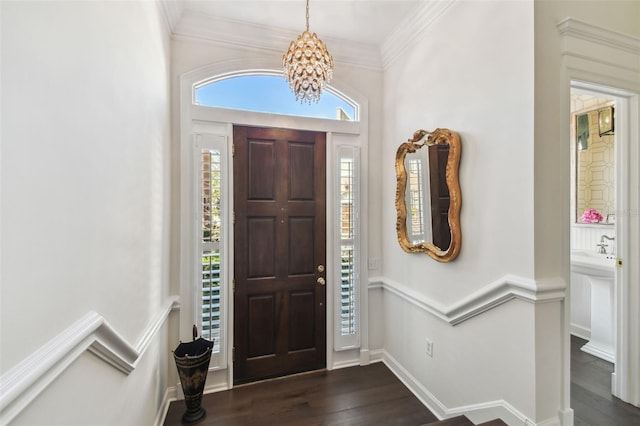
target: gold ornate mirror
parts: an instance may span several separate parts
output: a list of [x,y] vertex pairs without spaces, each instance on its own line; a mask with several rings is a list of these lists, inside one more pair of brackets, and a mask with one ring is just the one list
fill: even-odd
[[460,219],[461,198],[458,171],[461,153],[461,142],[458,134],[447,129],[437,129],[432,132],[417,130],[411,139],[400,145],[397,151],[395,164],[397,179],[396,203],[397,217],[396,229],[399,243],[403,250],[410,253],[423,252],[438,261],[447,262],[454,260],[458,255],[461,243]]

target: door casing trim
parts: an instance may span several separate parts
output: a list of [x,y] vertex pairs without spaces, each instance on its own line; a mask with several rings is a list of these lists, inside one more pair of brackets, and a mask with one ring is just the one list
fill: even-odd
[[[179,142],[179,176],[173,176],[178,180],[179,206],[175,206],[172,215],[179,217],[179,258],[172,261],[178,263],[181,301],[182,306],[178,331],[179,338],[186,341],[191,339],[192,317],[194,313],[191,290],[186,283],[192,282],[191,271],[187,267],[193,254],[189,250],[193,236],[190,229],[193,213],[190,206],[194,195],[190,184],[194,166],[189,160],[193,142],[193,136],[196,132],[220,134],[227,137],[228,153],[232,151],[230,145],[233,140],[233,125],[272,127],[326,132],[327,198],[326,208],[327,248],[327,271],[335,269],[333,242],[334,219],[332,214],[334,193],[332,177],[334,172],[333,155],[335,148],[333,133],[359,136],[361,158],[368,159],[368,99],[338,79],[334,79],[332,86],[358,103],[360,121],[354,122],[289,116],[193,105],[193,86],[198,82],[217,75],[248,69],[278,69],[279,65],[272,61],[254,58],[235,61],[227,61],[213,64],[184,73],[180,78],[180,118],[179,135],[173,135]],[[361,237],[360,244],[360,303],[361,345],[353,355],[359,364],[369,364],[368,309],[368,241],[367,237],[368,219],[366,213],[360,216]],[[233,387],[233,368],[228,368],[232,365],[233,355],[233,321],[233,297],[228,297],[226,313],[226,365],[218,371],[209,374],[213,381],[224,382],[227,390]],[[327,369],[338,368],[344,364],[343,355],[334,361],[334,320],[333,285],[328,281],[326,306],[327,312],[326,355]],[[360,170],[360,202],[365,213],[368,204],[368,166],[363,160]],[[233,276],[233,227],[230,227],[225,245],[227,256],[225,263],[229,276]],[[226,173],[229,191],[226,215],[232,218],[233,196],[233,161],[229,161],[229,169]]]

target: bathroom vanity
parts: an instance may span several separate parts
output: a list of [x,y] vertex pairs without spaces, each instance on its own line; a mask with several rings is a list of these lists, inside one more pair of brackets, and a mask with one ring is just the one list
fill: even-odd
[[[589,337],[587,344],[582,347],[583,351],[613,363],[615,362],[615,257],[611,254],[599,253],[595,250],[571,250],[572,326],[582,329],[582,337]],[[584,336],[590,331],[590,336]]]

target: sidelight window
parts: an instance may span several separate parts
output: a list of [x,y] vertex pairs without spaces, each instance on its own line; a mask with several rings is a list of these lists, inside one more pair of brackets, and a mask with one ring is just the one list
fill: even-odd
[[184,277],[190,284],[187,304],[194,308],[189,324],[197,325],[199,333],[205,339],[215,341],[210,364],[211,369],[225,368],[226,364],[226,327],[225,320],[228,283],[226,248],[227,223],[225,210],[227,189],[226,150],[226,136],[198,132],[195,136],[195,144],[192,158],[194,169],[192,196],[192,216],[194,220],[190,221],[191,235],[196,239],[190,245],[189,252],[194,253],[189,258],[189,275]]
[[336,289],[336,297],[338,320],[336,331],[336,349],[341,350],[359,347],[360,326],[359,319],[359,251],[358,218],[359,212],[358,175],[358,148],[351,146],[340,146],[338,150],[338,174],[337,178],[339,202],[338,221],[338,250],[339,256],[338,263],[339,278],[335,281],[340,284]]
[[214,351],[219,350],[220,346],[220,320],[221,306],[220,302],[221,240],[221,151],[216,149],[201,149],[200,156],[200,222],[201,284],[200,290],[201,296],[201,336],[209,340],[214,340]]

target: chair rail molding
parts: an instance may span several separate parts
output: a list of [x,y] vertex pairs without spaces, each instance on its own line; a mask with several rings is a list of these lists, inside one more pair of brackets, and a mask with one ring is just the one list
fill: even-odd
[[179,297],[173,296],[166,300],[161,309],[151,321],[136,344],[132,345],[123,338],[106,320],[103,316],[93,311],[89,312],[57,336],[52,339],[0,377],[0,423],[8,424],[79,357],[86,351],[91,352],[110,365],[125,374],[130,374],[136,367],[171,311],[179,309]]
[[380,288],[396,295],[408,302],[428,312],[453,326],[457,325],[513,299],[518,299],[534,303],[564,300],[566,285],[563,279],[557,278],[546,280],[535,280],[508,274],[482,288],[449,306],[445,306],[404,285],[384,277],[374,277],[369,279],[369,289]]

